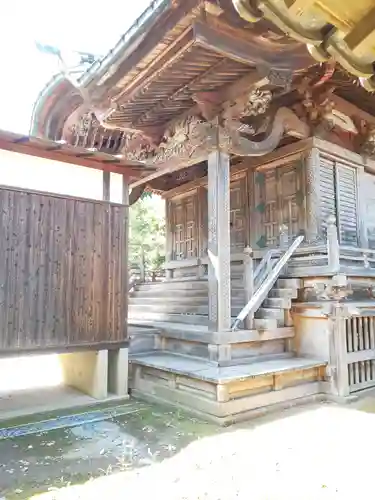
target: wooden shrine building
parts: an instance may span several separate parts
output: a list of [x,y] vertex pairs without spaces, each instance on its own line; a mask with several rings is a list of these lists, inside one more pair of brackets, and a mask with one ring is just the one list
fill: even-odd
[[[61,354],[60,358],[65,382],[98,399],[106,398],[109,392],[127,397],[127,380],[128,339],[127,320],[128,284],[127,256],[128,234],[129,183],[137,179],[147,167],[139,162],[123,160],[106,153],[73,147],[63,142],[0,131],[0,155],[2,180],[0,194],[0,357],[50,353]],[[80,166],[86,168],[81,170],[95,169],[103,172],[103,198],[98,200],[32,190],[24,187],[27,183],[21,176],[37,176],[34,185],[43,185],[43,173],[51,178],[58,169],[71,176],[67,184],[77,182],[74,176]],[[111,203],[110,198],[110,173],[121,174],[123,192],[121,203]],[[14,169],[17,173],[13,178],[17,187],[4,185],[8,169]],[[90,193],[90,179],[82,192]]]
[[317,398],[343,398],[375,385],[375,160],[375,97],[364,89],[346,71],[330,62],[317,65],[302,43],[290,39],[265,19],[251,25],[239,17],[229,0],[155,0],[107,56],[81,75],[76,87],[61,77],[54,79],[40,95],[33,115],[32,134],[121,155],[156,169],[131,184],[135,198],[145,188],[160,192],[166,201],[167,242],[165,282],[139,284],[130,299],[129,316],[132,326],[131,363],[131,388],[141,396],[178,404],[225,424],[246,417],[264,407]]

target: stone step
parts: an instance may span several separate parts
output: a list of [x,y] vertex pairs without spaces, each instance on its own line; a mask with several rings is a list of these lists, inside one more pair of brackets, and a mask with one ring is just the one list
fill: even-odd
[[255,318],[264,319],[275,319],[277,322],[277,326],[280,327],[284,326],[285,317],[284,315],[284,311],[279,309],[275,309],[262,307],[255,312]]
[[160,335],[160,331],[154,328],[146,327],[142,327],[131,325],[128,325],[129,347],[129,354],[135,354],[143,352],[153,352],[156,348],[156,338]]
[[208,316],[203,315],[191,314],[190,315],[184,314],[174,314],[162,312],[147,312],[147,315],[144,310],[140,314],[136,314],[129,310],[128,317],[129,321],[146,321],[150,322],[154,321],[161,322],[174,323],[178,323],[194,325],[208,325]]
[[[202,296],[194,297],[190,296],[186,297],[182,296],[178,297],[174,296],[169,297],[147,296],[131,296],[129,299],[129,306],[160,306],[158,307],[164,310],[165,308],[169,309],[181,308],[178,312],[188,313],[192,312],[206,314],[206,312],[195,312],[195,307],[199,306],[208,308],[209,302],[208,296],[200,297]],[[245,303],[245,298],[239,298],[235,296],[231,298],[231,306],[237,311],[244,307]],[[174,310],[170,312],[175,312]]]
[[298,296],[298,290],[296,289],[290,288],[280,288],[282,289],[276,288],[274,288],[270,290],[269,295],[270,298],[283,298],[296,299]]
[[202,297],[203,296],[187,296],[189,297],[181,296],[170,296],[166,297],[160,296],[142,296],[134,295],[129,298],[129,305],[142,305],[146,306],[159,305],[167,306],[168,305],[194,306],[198,305],[207,306],[208,304],[208,299],[207,295]]
[[272,298],[268,298],[263,302],[263,306],[266,308],[273,308],[285,310],[286,309],[290,309],[291,307],[291,299],[287,298],[276,298],[270,297]]
[[[128,313],[129,317],[147,317],[149,313],[160,313],[188,315],[208,315],[208,301],[206,305],[197,304],[163,301],[160,303],[129,303]],[[237,316],[244,306],[242,305],[234,305],[232,308],[232,316]]]
[[254,363],[249,366],[239,366],[237,370],[225,367],[213,369],[211,365],[207,364],[204,360],[197,360],[189,356],[182,355],[161,351],[154,353],[132,356],[129,359],[132,364],[147,366],[184,375],[188,375],[194,378],[201,379],[218,383],[226,383],[236,380],[240,381],[249,378],[267,375],[284,373],[316,367],[325,367],[327,363],[323,361],[304,357],[303,358],[293,357],[281,360],[277,359]]
[[208,297],[208,288],[196,289],[171,289],[167,287],[159,288],[156,290],[151,287],[144,289],[141,284],[135,290],[132,294],[132,297],[152,297],[156,296],[161,297],[177,297],[175,298],[184,297]]
[[272,319],[268,318],[269,319],[263,318],[254,318],[254,328],[260,331],[276,330],[278,327],[278,323],[276,319]]
[[322,382],[325,375],[326,363],[318,360],[306,358],[282,358],[266,359],[257,362],[226,367],[217,367],[205,360],[183,355],[160,351],[150,354],[130,356],[131,389],[134,394],[144,398],[179,406],[223,425],[247,418],[263,408],[298,400],[303,401],[307,398],[319,394],[324,390]]
[[172,281],[154,282],[142,283],[136,286],[136,290],[142,289],[143,290],[152,290],[156,292],[160,290],[184,290],[195,289],[207,290],[208,286],[207,280],[183,280],[179,281]]
[[298,278],[279,278],[276,283],[276,288],[278,288],[283,289],[281,288],[300,289],[302,286],[302,280]]

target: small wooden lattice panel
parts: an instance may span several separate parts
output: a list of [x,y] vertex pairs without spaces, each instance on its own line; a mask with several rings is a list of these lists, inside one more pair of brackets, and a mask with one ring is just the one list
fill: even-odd
[[347,350],[348,372],[348,379],[350,392],[355,392],[370,387],[375,386],[375,317],[354,317],[346,320],[346,340]]

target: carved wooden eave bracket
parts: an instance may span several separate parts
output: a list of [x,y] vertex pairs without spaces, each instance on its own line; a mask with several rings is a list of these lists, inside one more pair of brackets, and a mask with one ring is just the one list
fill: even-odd
[[371,125],[367,123],[362,120],[358,123],[359,133],[356,139],[356,149],[358,153],[364,157],[375,160],[375,125]]
[[310,131],[309,126],[305,123],[291,110],[287,108],[281,108],[272,116],[267,117],[268,123],[263,134],[264,139],[258,140],[249,138],[254,131],[251,126],[242,124],[239,120],[227,118],[213,122],[208,122],[194,116],[188,118],[182,123],[176,125],[174,130],[156,150],[151,151],[149,145],[142,145],[136,153],[125,149],[124,154],[129,158],[134,159],[134,153],[139,161],[142,151],[147,151],[142,159],[147,165],[162,166],[174,160],[182,164],[193,164],[195,159],[206,157],[211,152],[218,149],[237,156],[261,156],[274,150],[285,135],[289,135],[300,138],[308,138]]
[[245,136],[247,126],[244,126],[239,122],[235,120],[226,120],[224,127],[219,128],[219,135],[221,138],[219,142],[219,146],[230,154],[241,156],[261,156],[271,152],[278,146],[282,138],[286,135],[294,136],[300,139],[309,137],[310,131],[309,126],[300,119],[292,110],[283,107],[278,109],[272,120],[271,120],[265,132],[265,138],[259,141],[251,139]]

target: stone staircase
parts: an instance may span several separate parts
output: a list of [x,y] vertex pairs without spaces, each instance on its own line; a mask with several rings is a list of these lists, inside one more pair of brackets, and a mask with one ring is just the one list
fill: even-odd
[[[140,397],[175,404],[224,425],[245,418],[267,407],[277,407],[291,401],[298,402],[321,396],[324,389],[325,363],[317,360],[296,357],[293,349],[294,329],[290,312],[292,300],[297,298],[300,280],[281,278],[275,284],[261,306],[255,314],[254,329],[225,332],[210,331],[208,324],[208,284],[206,280],[185,280],[143,284],[137,286],[130,299],[129,314],[130,352],[130,388]],[[241,278],[233,272],[232,285],[232,314],[233,320],[246,302]]]

